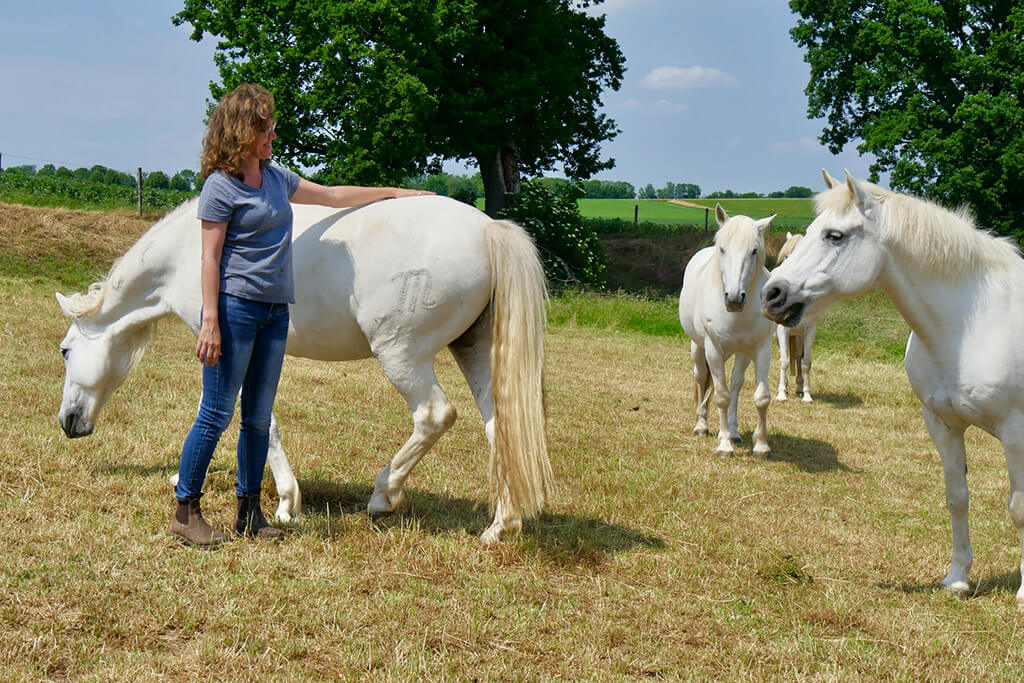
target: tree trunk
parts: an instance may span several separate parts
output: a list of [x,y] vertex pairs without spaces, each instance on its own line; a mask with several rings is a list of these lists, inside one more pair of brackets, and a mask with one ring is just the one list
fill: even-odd
[[492,217],[496,217],[500,211],[508,206],[508,194],[519,194],[521,189],[518,165],[518,153],[514,145],[510,143],[477,155],[476,159],[479,166],[484,187],[485,201],[485,212]]

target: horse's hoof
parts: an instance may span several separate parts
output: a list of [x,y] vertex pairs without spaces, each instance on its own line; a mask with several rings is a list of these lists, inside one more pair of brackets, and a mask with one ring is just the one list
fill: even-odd
[[700,429],[702,428],[694,428],[693,435],[698,436],[708,436],[711,434],[707,428]]
[[805,403],[809,403],[813,402],[813,399],[810,394],[804,394],[802,401]]
[[771,454],[771,450],[769,448],[759,449],[755,447],[753,450],[753,456],[756,461],[765,461],[769,458]]
[[716,456],[721,459],[724,459],[733,457],[735,451],[729,450],[720,449],[716,451]]
[[382,493],[374,493],[367,507],[367,514],[373,519],[378,519],[389,515],[396,510],[404,498],[404,491],[401,491],[395,496],[393,501],[386,495]]
[[[951,596],[961,598],[966,597],[970,592],[970,588],[969,583],[965,580],[951,580],[947,577],[942,583],[944,590]],[[1019,602],[1020,596],[1019,595],[1018,600]]]
[[787,399],[787,395],[783,394],[778,394],[775,399],[778,402],[785,402],[789,399]]
[[731,436],[730,439],[731,443],[735,445],[739,445],[743,442],[741,437]]

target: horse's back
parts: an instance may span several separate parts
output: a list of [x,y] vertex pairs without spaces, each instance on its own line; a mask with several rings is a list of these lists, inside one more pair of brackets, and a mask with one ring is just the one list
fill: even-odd
[[471,325],[489,302],[490,270],[486,246],[487,216],[474,208],[444,197],[418,197],[384,201],[351,209],[336,210],[323,207],[295,206],[294,266],[296,275],[296,303],[292,308],[292,335],[289,340],[289,353],[323,360],[347,360],[376,354],[387,344],[414,344],[426,354],[434,354]]

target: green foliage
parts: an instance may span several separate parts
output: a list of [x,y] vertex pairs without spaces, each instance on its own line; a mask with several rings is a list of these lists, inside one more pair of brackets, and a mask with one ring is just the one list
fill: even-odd
[[636,191],[633,185],[627,182],[621,181],[591,180],[587,180],[582,183],[583,189],[587,198],[598,198],[631,199],[635,197]]
[[828,118],[821,139],[834,153],[859,138],[858,151],[875,155],[871,179],[888,170],[892,188],[929,197],[950,206],[969,205],[982,225],[1002,234],[1022,236],[1020,217],[1024,209],[1024,11],[1024,2],[948,2],[944,0],[854,0],[838,5],[830,0],[792,0],[789,7],[802,18],[790,35],[804,49],[812,74],[807,88],[809,116]]
[[[93,181],[89,179],[93,174],[90,169],[83,169],[85,174],[75,174],[61,166],[53,174],[41,173],[29,174],[5,169],[0,177],[0,201],[30,205],[75,208],[106,209],[135,206],[138,200],[137,188],[133,179],[131,186]],[[145,186],[143,190],[143,206],[150,209],[170,209],[192,197],[196,193],[154,188]],[[86,179],[79,179],[78,175],[84,175]]]
[[538,182],[528,181],[523,183],[521,193],[512,197],[502,216],[511,219],[523,226],[533,236],[544,261],[545,271],[551,283],[565,285],[579,284],[597,286],[602,284],[602,276],[606,266],[603,250],[596,234],[585,225],[579,210],[578,201],[584,191],[577,185],[567,185],[564,191],[554,194]]
[[656,191],[657,198],[662,199],[673,199],[696,198],[700,197],[701,191],[698,185],[690,183],[676,183],[668,182],[665,187]]
[[639,193],[637,198],[642,199],[658,199],[657,192],[653,185],[649,183]]
[[241,82],[259,82],[275,93],[278,109],[277,152],[285,163],[319,170],[326,181],[369,184],[394,183],[423,172],[438,158],[475,161],[481,166],[488,197],[505,191],[495,167],[500,149],[512,148],[525,175],[537,175],[560,164],[571,177],[584,178],[614,163],[600,158],[600,143],[618,133],[614,123],[599,111],[602,90],[619,88],[625,60],[616,42],[604,34],[604,17],[589,15],[577,0],[350,0],[346,2],[294,2],[290,0],[185,0],[183,9],[172,19],[176,25],[191,24],[195,41],[209,33],[219,38],[215,58],[223,82],[210,88],[215,99]]
[[161,171],[156,171],[146,175],[143,182],[144,188],[155,189],[170,189],[170,184],[169,179],[166,174]]

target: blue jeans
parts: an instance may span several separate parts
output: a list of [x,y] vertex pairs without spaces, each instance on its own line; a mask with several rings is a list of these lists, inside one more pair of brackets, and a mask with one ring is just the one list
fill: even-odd
[[241,390],[241,424],[237,450],[238,467],[236,493],[238,497],[259,496],[268,450],[271,413],[282,368],[289,321],[288,305],[259,302],[220,293],[218,315],[221,334],[221,357],[215,366],[203,366],[203,392],[197,417],[184,442],[175,497],[182,502],[200,497],[207,470],[218,441],[232,419],[236,398]]

